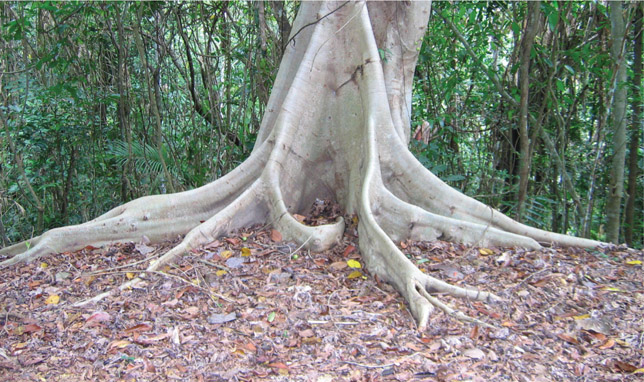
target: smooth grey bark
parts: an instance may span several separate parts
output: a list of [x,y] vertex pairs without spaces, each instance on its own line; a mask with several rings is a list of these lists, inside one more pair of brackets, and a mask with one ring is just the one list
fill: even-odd
[[[117,241],[139,241],[143,235],[155,242],[185,234],[182,242],[148,266],[147,272],[154,272],[191,249],[204,245],[233,230],[253,224],[269,224],[281,232],[285,239],[294,241],[314,251],[323,251],[341,241],[345,224],[342,218],[331,224],[312,227],[298,222],[292,214],[302,213],[317,199],[333,199],[350,215],[357,216],[360,250],[368,270],[394,286],[405,298],[421,329],[435,306],[464,321],[469,319],[445,305],[429,293],[441,293],[477,300],[495,299],[494,294],[453,286],[421,272],[395,244],[401,240],[449,240],[477,245],[516,246],[538,249],[541,243],[593,247],[602,243],[534,229],[516,222],[497,211],[451,188],[422,166],[406,148],[410,139],[411,95],[414,69],[430,12],[430,2],[303,2],[294,23],[253,152],[247,160],[229,174],[214,182],[194,190],[168,195],[149,196],[124,204],[89,222],[76,226],[54,229],[32,240],[0,250],[0,256],[9,256],[0,266],[6,266],[49,254],[80,249],[89,244],[96,246]],[[147,276],[145,272],[120,287],[128,288]],[[383,61],[381,51],[387,53]]]
[[623,11],[623,6],[621,1],[610,2],[611,36],[611,56],[616,73],[613,99],[611,107],[611,127],[613,131],[613,153],[611,164],[609,186],[605,210],[607,218],[606,229],[606,240],[612,243],[618,243],[620,234],[620,227],[621,205],[624,187],[624,175],[626,148],[626,99],[627,93],[624,48],[625,25]]

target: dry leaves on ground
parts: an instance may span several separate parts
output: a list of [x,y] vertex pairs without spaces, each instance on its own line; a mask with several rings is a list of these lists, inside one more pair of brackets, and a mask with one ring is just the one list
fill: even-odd
[[173,245],[118,244],[103,248],[88,247],[75,253],[64,253],[0,270],[0,381],[158,380],[225,381],[546,381],[576,380],[591,381],[641,380],[644,375],[644,320],[643,253],[621,248],[599,251],[554,248],[531,252],[516,248],[474,248],[443,242],[402,242],[399,247],[424,271],[452,283],[493,291],[506,300],[500,305],[464,301],[443,296],[443,300],[467,314],[497,326],[498,330],[461,323],[437,311],[432,317],[427,330],[419,333],[400,296],[388,285],[369,274],[362,266],[354,230],[349,228],[341,245],[325,253],[310,253],[282,240],[278,231],[255,228],[219,240],[189,254],[162,273],[150,274],[133,289],[115,293],[97,304],[78,308],[70,304],[109,290],[138,275],[150,258],[155,258]]

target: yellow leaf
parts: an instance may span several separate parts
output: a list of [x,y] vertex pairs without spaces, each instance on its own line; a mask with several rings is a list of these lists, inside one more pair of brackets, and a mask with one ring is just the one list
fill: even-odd
[[42,267],[43,269],[48,267],[49,265],[45,262],[41,262],[40,265],[41,269]]
[[225,270],[218,270],[217,272],[216,270],[216,275],[218,276],[222,276],[226,274],[228,272]]
[[225,260],[226,259],[230,258],[232,256],[232,252],[233,251],[227,250],[220,252],[220,257]]
[[196,278],[194,279],[192,279],[191,282],[195,285],[199,285],[201,282],[201,280]]
[[51,295],[45,300],[45,304],[54,304],[54,305],[59,303],[60,299],[61,298],[57,295]]
[[636,374],[640,374],[644,373],[644,368],[640,368],[635,370],[631,373]]
[[123,348],[131,344],[130,343],[130,342],[126,340],[118,340],[112,342],[108,345],[108,349],[117,348]]
[[620,292],[624,292],[624,291],[618,288],[612,287],[608,287],[606,286],[600,289],[607,291]]
[[354,225],[357,225],[359,221],[359,218],[357,216],[353,216],[352,221]]
[[355,260],[351,259],[347,261],[347,265],[351,268],[362,268],[361,263]]
[[624,347],[630,347],[630,344],[627,342],[623,340],[619,339],[615,339],[615,342]]
[[133,272],[127,272],[126,275],[127,279],[131,280],[132,279],[136,276],[135,275]]
[[486,256],[494,254],[494,251],[490,249],[486,248],[480,248],[479,251],[480,254]]
[[590,315],[588,314],[584,314],[582,315],[574,316],[572,317],[576,320],[581,320],[590,318]]
[[631,261],[627,261],[626,264],[631,265],[641,265],[642,263],[642,261],[638,260],[629,260]]
[[251,250],[249,248],[245,247],[244,246],[241,250],[242,256],[245,257],[249,257],[251,254]]
[[349,279],[353,279],[358,278],[362,276],[362,273],[359,271],[353,271],[346,277]]

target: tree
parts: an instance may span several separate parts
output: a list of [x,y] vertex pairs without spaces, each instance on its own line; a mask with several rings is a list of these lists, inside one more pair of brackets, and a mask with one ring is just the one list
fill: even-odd
[[[413,73],[430,12],[430,2],[341,2],[303,2],[294,23],[253,151],[249,158],[233,171],[216,181],[194,190],[167,195],[147,196],[122,205],[85,224],[53,229],[36,238],[2,249],[0,255],[12,256],[2,266],[35,259],[40,256],[118,241],[139,241],[144,235],[154,242],[186,234],[183,241],[147,268],[154,271],[191,249],[212,241],[230,231],[255,223],[269,223],[287,239],[298,242],[315,251],[325,250],[341,240],[346,222],[341,218],[332,224],[312,227],[298,222],[292,215],[304,210],[317,199],[335,199],[357,225],[362,256],[370,272],[393,284],[406,299],[420,327],[424,327],[434,306],[455,313],[429,293],[438,292],[477,300],[495,299],[494,294],[456,287],[422,273],[394,243],[406,239],[440,239],[480,245],[518,246],[536,249],[543,244],[595,247],[599,242],[544,231],[523,225],[449,187],[421,165],[406,148],[410,138],[411,96]],[[136,278],[121,287],[132,285]]]
[[626,151],[626,97],[627,93],[626,80],[625,52],[624,47],[625,25],[622,2],[617,1],[610,4],[611,33],[611,55],[616,73],[613,98],[611,108],[611,127],[613,131],[613,156],[611,162],[610,181],[606,206],[607,223],[606,227],[607,241],[617,243],[619,239],[621,206],[624,184],[624,174]]

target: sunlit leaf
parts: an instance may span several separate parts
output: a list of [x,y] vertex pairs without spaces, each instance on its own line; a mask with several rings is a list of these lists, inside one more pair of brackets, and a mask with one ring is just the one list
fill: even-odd
[[217,276],[222,276],[226,274],[228,272],[225,270],[217,270],[216,273]]
[[270,323],[272,323],[274,320],[276,316],[276,312],[272,311],[274,312],[270,312],[267,318],[267,321]]
[[584,314],[582,315],[574,316],[572,317],[576,320],[581,320],[590,318],[590,315],[588,314]]
[[357,269],[362,268],[362,267],[361,263],[355,260],[351,259],[347,261],[347,265],[351,268],[355,268]]
[[47,263],[43,262],[40,263],[40,268],[43,268],[44,269],[48,267],[49,265]]
[[362,273],[359,271],[353,271],[346,277],[349,279],[353,279],[358,278],[362,276]]
[[58,304],[60,300],[60,296],[56,295],[51,295],[45,300],[45,304],[54,304],[52,305]]
[[130,280],[134,278],[135,277],[135,273],[131,272],[127,272],[126,275],[127,279],[131,279]]
[[220,252],[220,257],[225,260],[226,259],[230,258],[232,256],[232,252],[233,251],[227,250]]
[[486,256],[488,256],[494,254],[494,251],[490,249],[486,248],[480,248],[479,251],[480,254]]
[[631,261],[627,261],[626,264],[631,265],[642,265],[642,261],[638,260],[629,260]]
[[249,248],[245,247],[244,246],[241,250],[241,256],[245,257],[249,257],[251,254],[251,250]]
[[618,288],[605,286],[606,287],[601,288],[602,290],[616,292],[626,292]]

